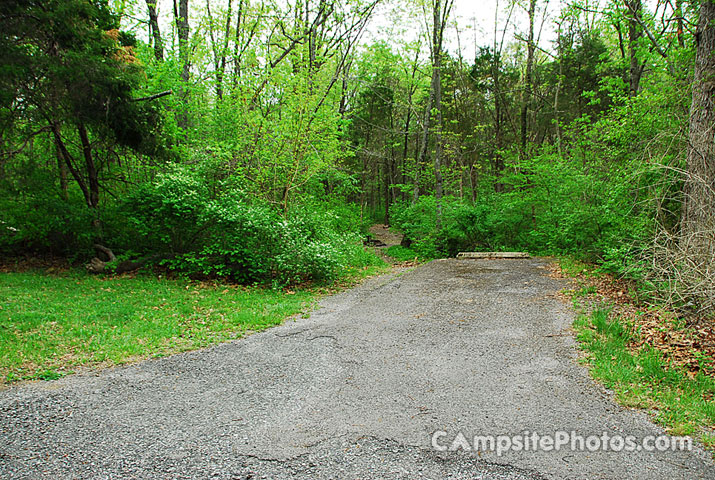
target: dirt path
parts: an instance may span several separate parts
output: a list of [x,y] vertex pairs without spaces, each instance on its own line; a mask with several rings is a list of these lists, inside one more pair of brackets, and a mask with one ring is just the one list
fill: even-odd
[[644,415],[618,407],[577,362],[577,351],[569,331],[572,311],[553,295],[562,285],[545,275],[543,259],[523,260],[444,260],[367,281],[363,286],[326,299],[312,315],[229,344],[103,372],[26,385],[0,392],[0,478],[95,479],[261,479],[478,479],[596,478],[601,479],[715,479],[715,466],[697,446],[692,452],[633,452],[552,450],[496,452],[436,451],[431,445],[448,446],[460,431],[466,436],[549,434],[559,430],[583,435],[632,435],[638,439],[662,433]]
[[389,227],[385,225],[379,224],[374,224],[369,230],[371,239],[377,240],[383,243],[385,248],[388,248],[396,245],[400,245],[402,239],[402,235],[390,231]]

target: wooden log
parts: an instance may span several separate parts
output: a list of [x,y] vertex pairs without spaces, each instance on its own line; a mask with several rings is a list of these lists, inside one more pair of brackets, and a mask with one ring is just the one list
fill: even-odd
[[530,258],[530,254],[525,252],[460,252],[457,256],[458,259],[517,259]]

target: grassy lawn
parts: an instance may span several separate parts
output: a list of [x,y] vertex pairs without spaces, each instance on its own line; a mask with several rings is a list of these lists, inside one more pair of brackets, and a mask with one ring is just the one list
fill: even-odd
[[39,273],[0,273],[0,384],[23,379],[53,379],[68,373],[79,366],[114,365],[152,356],[159,356],[203,347],[239,337],[249,331],[259,331],[280,323],[287,317],[300,312],[317,295],[317,291],[298,290],[290,292],[162,279],[151,276],[106,278],[86,275],[82,272],[71,272],[58,275]]

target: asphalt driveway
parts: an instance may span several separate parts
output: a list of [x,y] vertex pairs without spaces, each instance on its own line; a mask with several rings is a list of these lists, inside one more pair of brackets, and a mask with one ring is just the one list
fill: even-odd
[[533,479],[537,478],[668,479],[715,478],[715,467],[710,457],[696,446],[692,451],[591,451],[578,448],[496,451],[473,448],[473,437],[546,435],[573,431],[575,436],[632,436],[638,440],[663,434],[644,414],[620,408],[577,362],[578,351],[569,329],[574,313],[555,294],[563,285],[545,274],[546,260],[449,260],[436,261],[413,269],[370,279],[357,288],[326,299],[309,317],[292,320],[280,327],[206,350],[143,362],[132,366],[13,387],[0,392],[0,478],[87,479],[257,479],[446,479]]

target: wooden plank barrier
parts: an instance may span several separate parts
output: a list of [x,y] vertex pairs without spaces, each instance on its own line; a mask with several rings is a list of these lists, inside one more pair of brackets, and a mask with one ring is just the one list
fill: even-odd
[[459,252],[456,258],[461,259],[517,259],[530,258],[529,253],[523,252]]

